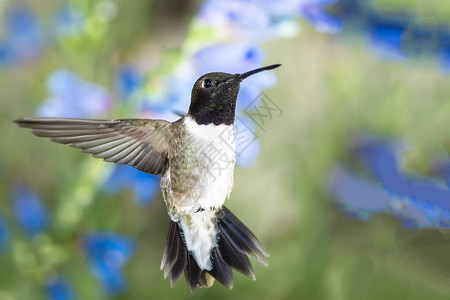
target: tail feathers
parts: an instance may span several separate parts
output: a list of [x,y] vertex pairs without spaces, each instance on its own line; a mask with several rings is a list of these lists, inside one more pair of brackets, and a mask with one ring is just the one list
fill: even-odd
[[231,267],[237,271],[245,275],[251,279],[256,280],[253,268],[249,259],[247,255],[245,254],[233,243],[228,235],[224,230],[219,233],[219,238],[218,245],[224,261]]
[[200,268],[193,255],[187,249],[182,233],[181,227],[178,223],[171,221],[169,226],[169,230],[165,245],[161,268],[164,272],[165,279],[170,273],[170,283],[172,287],[184,271],[186,282],[192,294],[197,287],[211,287],[215,279],[225,286],[231,289],[233,286],[233,279],[232,268],[254,280],[255,276],[254,271],[248,256],[252,257],[262,264],[267,266],[267,262],[264,257],[269,257],[268,253],[255,236],[244,224],[225,207],[222,207],[223,214],[217,217],[218,232],[217,239],[217,247],[211,249],[211,253],[212,269],[208,271]]
[[231,267],[225,262],[224,261],[222,257],[220,248],[214,248],[211,254],[213,263],[213,269],[207,272],[218,281],[225,286],[230,289],[233,287],[233,275]]
[[172,287],[179,278],[183,272],[186,268],[187,260],[187,253],[185,245],[180,233],[177,223],[171,222],[169,226],[169,229],[163,254],[163,258],[161,264],[161,268],[164,272],[164,279],[170,274],[170,282]]
[[244,254],[252,257],[264,266],[268,265],[267,260],[266,262],[265,257],[269,257],[269,254],[259,241],[255,235],[251,232],[249,228],[245,225],[233,214],[225,207],[223,205],[222,209],[225,214],[218,220],[219,230],[226,233],[229,238],[230,244],[232,244]]
[[202,271],[195,260],[192,254],[188,252],[187,251],[188,260],[187,258],[187,263],[186,267],[184,271],[186,282],[192,294],[194,292],[200,280],[201,274],[202,276]]

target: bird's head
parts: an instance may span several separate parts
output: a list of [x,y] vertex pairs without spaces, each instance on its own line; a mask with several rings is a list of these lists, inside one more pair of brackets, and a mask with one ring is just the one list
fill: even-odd
[[223,124],[230,125],[234,123],[236,101],[238,95],[240,84],[244,79],[254,74],[259,72],[276,68],[281,65],[277,64],[257,69],[241,74],[231,74],[219,72],[208,73],[202,76],[196,81],[192,90],[191,103],[189,108],[188,115],[194,119],[198,125],[212,124],[219,125]]

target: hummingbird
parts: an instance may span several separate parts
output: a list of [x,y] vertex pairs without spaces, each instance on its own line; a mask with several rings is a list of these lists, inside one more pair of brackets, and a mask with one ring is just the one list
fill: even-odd
[[131,166],[143,172],[155,175],[161,174],[161,191],[170,219],[161,265],[165,279],[170,275],[171,288],[184,272],[189,290],[193,293],[197,287],[211,287],[215,280],[231,289],[233,285],[233,269],[255,280],[255,275],[249,256],[266,267],[269,254],[252,231],[224,206],[225,200],[229,198],[233,187],[233,180],[236,155],[233,128],[236,104],[241,82],[246,78],[254,74],[279,67],[279,63],[240,74],[231,74],[220,72],[209,73],[198,78],[192,89],[190,105],[187,114],[174,122],[148,119],[127,119],[105,120],[65,118],[25,118],[14,120],[19,126],[31,129],[33,135],[49,138],[54,142],[70,145],[105,161]]

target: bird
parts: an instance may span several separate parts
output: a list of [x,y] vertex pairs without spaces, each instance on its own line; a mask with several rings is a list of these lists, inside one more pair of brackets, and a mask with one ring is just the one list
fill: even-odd
[[208,73],[196,79],[191,94],[191,101],[187,114],[173,122],[149,119],[122,119],[108,120],[61,118],[29,117],[14,120],[19,126],[30,129],[33,134],[39,137],[49,138],[53,142],[70,145],[105,161],[131,166],[143,172],[156,175],[161,174],[160,187],[170,220],[161,265],[165,280],[169,275],[171,288],[184,273],[187,285],[192,294],[197,287],[211,287],[216,280],[228,288],[233,288],[233,269],[255,280],[255,274],[249,256],[266,267],[269,254],[252,231],[231,212],[223,203],[229,198],[233,187],[236,154],[233,130],[236,104],[241,82],[246,78],[254,74],[279,67],[280,63],[237,74],[219,72]]

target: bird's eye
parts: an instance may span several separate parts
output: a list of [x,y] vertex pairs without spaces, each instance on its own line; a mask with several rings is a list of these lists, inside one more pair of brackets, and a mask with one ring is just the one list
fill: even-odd
[[214,82],[209,79],[205,79],[204,81],[203,79],[202,86],[204,88],[209,88],[213,86],[214,84],[212,83]]

